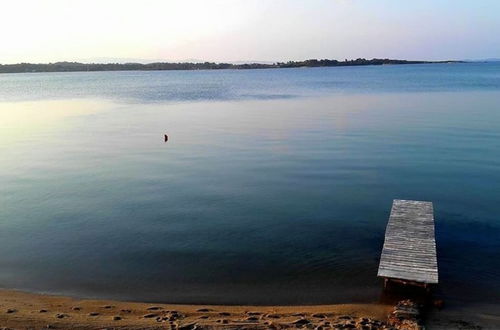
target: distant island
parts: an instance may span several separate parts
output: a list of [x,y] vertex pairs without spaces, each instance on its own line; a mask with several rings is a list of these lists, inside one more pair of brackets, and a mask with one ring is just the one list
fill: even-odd
[[220,63],[209,62],[197,63],[183,62],[179,63],[159,62],[146,64],[136,63],[90,63],[90,64],[75,62],[60,62],[44,64],[39,64],[25,63],[0,65],[0,73],[17,73],[40,72],[69,72],[92,71],[143,71],[166,70],[210,70],[233,69],[263,69],[286,68],[315,67],[359,66],[374,65],[390,65],[413,64],[446,63],[460,63],[463,61],[414,61],[390,59],[369,59],[359,58],[354,60],[347,60],[342,61],[326,59],[312,59],[300,61],[277,62],[272,64],[258,63],[246,63],[242,64]]

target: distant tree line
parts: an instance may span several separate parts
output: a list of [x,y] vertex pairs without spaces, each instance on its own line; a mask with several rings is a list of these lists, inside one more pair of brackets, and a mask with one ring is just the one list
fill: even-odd
[[145,64],[137,63],[109,63],[105,64],[95,63],[88,64],[75,62],[60,62],[44,64],[39,64],[25,63],[0,65],[0,73],[46,72],[67,72],[90,71],[125,71],[140,70],[144,71],[161,70],[209,70],[232,69],[261,69],[284,68],[311,67],[359,66],[364,65],[388,65],[411,64],[438,63],[450,63],[459,61],[414,61],[387,59],[369,59],[359,58],[354,60],[347,60],[341,61],[325,59],[311,59],[303,61],[297,61],[279,62],[272,64],[254,63],[242,64],[220,63],[209,62],[199,63],[175,63],[161,62]]

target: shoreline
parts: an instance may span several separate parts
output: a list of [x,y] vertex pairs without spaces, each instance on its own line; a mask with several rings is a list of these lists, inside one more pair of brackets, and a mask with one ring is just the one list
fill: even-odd
[[300,61],[276,62],[271,64],[259,63],[246,63],[240,64],[217,62],[176,62],[136,63],[92,63],[70,62],[66,61],[51,63],[28,63],[0,64],[0,74],[4,73],[44,73],[67,72],[98,72],[121,71],[188,71],[211,70],[249,70],[272,69],[307,68],[332,67],[352,67],[367,66],[400,65],[437,64],[450,64],[471,63],[466,61],[456,60],[427,61],[419,60],[407,60],[374,58],[370,59],[360,58],[342,61],[326,59],[312,59]]
[[294,306],[262,306],[194,305],[164,304],[103,300],[83,299],[61,296],[40,294],[4,289],[0,289],[0,328],[14,329],[30,327],[39,328],[70,329],[101,329],[107,327],[133,329],[155,329],[168,327],[183,329],[206,328],[294,328],[307,325],[311,327],[349,323],[358,324],[362,322],[384,322],[393,305],[380,304],[353,304]]
[[[269,329],[299,328],[324,329],[347,328],[370,329],[408,329],[403,327],[391,327],[387,325],[388,316],[394,309],[394,303],[367,303],[283,306],[225,305],[204,305],[155,303],[79,298],[57,295],[33,293],[9,289],[0,289],[0,329],[39,329],[43,328],[56,329],[132,329]],[[458,305],[440,310],[432,309],[427,312],[423,320],[425,329],[496,329],[500,324],[499,306],[495,305],[476,306],[471,309],[466,306]]]

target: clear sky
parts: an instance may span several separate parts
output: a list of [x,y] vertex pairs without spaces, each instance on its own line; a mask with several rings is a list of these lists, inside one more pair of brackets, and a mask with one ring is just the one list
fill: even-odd
[[331,58],[384,57],[404,59],[468,59],[500,57],[500,1],[495,0],[256,0],[7,0],[2,3],[0,25],[0,63],[31,62],[47,62],[67,60],[139,59],[164,61],[197,59],[215,61],[263,60],[268,61],[297,60],[311,58]]

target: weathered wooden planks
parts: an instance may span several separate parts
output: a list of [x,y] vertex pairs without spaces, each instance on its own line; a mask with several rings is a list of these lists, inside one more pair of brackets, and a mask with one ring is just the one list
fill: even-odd
[[431,202],[403,200],[394,200],[386,230],[384,243],[378,271],[378,276],[390,279],[396,279],[421,283],[426,284],[438,284],[438,272],[435,237],[433,207]]

